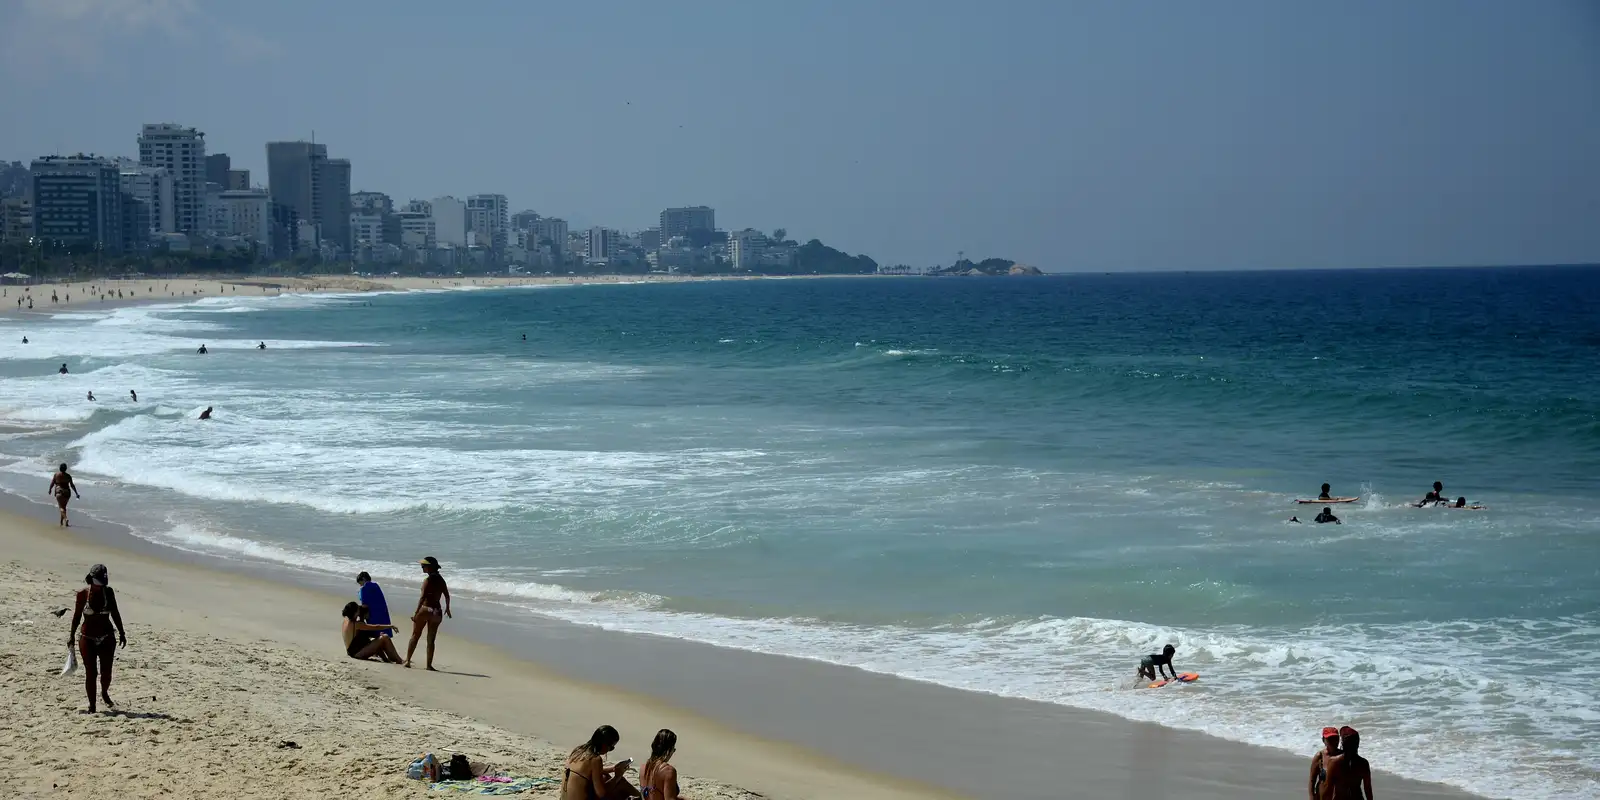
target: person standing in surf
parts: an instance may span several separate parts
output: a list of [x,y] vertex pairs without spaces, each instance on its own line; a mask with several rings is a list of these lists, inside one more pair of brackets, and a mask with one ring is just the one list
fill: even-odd
[[1310,800],[1326,800],[1326,796],[1331,796],[1331,789],[1328,785],[1327,776],[1327,760],[1340,754],[1340,734],[1338,729],[1333,727],[1324,727],[1321,734],[1324,747],[1312,757],[1308,786]]
[[53,475],[48,491],[55,496],[59,509],[59,517],[58,526],[65,527],[70,527],[68,516],[68,504],[73,496],[81,499],[72,477],[68,472],[68,466],[65,462],[59,465],[58,472]]
[[[112,667],[117,646],[126,646],[125,630],[114,592],[108,585],[108,571],[104,565],[96,564],[85,577],[86,588],[77,591],[68,644],[69,648],[77,647],[85,672],[85,681],[89,714],[96,711],[96,682],[100,684],[100,697],[109,709],[116,705],[109,696],[109,687],[112,681]],[[116,640],[112,639],[114,625]],[[82,622],[81,637],[78,631]]]
[[414,650],[425,631],[427,636],[426,669],[435,672],[433,664],[437,632],[444,618],[452,616],[450,608],[450,595],[446,583],[441,574],[438,560],[430,555],[419,562],[427,576],[424,581],[416,610],[412,616],[413,630],[407,649],[404,667],[411,668]]

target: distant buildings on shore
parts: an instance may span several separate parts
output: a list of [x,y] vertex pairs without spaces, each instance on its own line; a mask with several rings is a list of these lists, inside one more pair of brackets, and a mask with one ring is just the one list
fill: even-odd
[[[165,252],[231,256],[236,263],[291,261],[433,271],[464,268],[538,272],[589,270],[624,271],[784,271],[795,268],[800,247],[781,227],[770,235],[750,228],[730,233],[717,228],[715,209],[704,205],[665,208],[653,227],[630,232],[603,224],[572,232],[566,220],[526,209],[513,212],[506,194],[488,192],[397,203],[386,193],[354,189],[351,160],[330,157],[329,144],[312,141],[266,142],[266,184],[252,184],[250,170],[235,168],[227,152],[208,153],[206,135],[195,128],[165,121],[143,125],[136,137],[137,158],[88,154],[43,156],[26,165],[0,163],[0,248],[0,252],[32,251],[38,256],[143,256]],[[847,271],[861,271],[871,260],[849,262]]]

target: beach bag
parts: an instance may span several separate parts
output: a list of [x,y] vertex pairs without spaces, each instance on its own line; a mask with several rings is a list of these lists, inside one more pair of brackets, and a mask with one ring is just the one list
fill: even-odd
[[431,783],[439,781],[439,767],[436,757],[431,753],[427,753],[410,763],[407,772],[407,777],[416,780],[423,780]]
[[442,779],[456,781],[470,781],[475,777],[468,759],[462,754],[457,753],[452,756],[449,763],[446,767]]
[[77,669],[77,658],[76,649],[69,645],[67,649],[67,658],[60,675],[63,677],[69,676],[75,673]]

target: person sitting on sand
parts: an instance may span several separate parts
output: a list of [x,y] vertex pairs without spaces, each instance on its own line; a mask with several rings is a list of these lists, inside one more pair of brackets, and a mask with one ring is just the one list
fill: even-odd
[[404,666],[411,667],[414,651],[425,630],[427,635],[426,670],[434,671],[433,664],[437,631],[444,618],[451,616],[449,591],[440,571],[440,564],[434,556],[428,556],[419,562],[427,576],[423,583],[417,607],[412,616],[414,627],[408,646]]
[[1327,760],[1340,754],[1340,738],[1339,729],[1332,727],[1323,727],[1321,734],[1324,747],[1312,757],[1308,785],[1310,800],[1326,800],[1325,796],[1331,795],[1331,788],[1327,783]]
[[[96,564],[85,577],[86,588],[77,591],[68,647],[77,647],[85,672],[85,681],[89,714],[96,711],[95,687],[97,680],[100,685],[100,697],[109,709],[116,706],[109,696],[115,652],[117,645],[126,646],[125,630],[114,592],[108,585],[108,571],[104,565]],[[112,641],[113,625],[117,639]],[[81,636],[77,635],[82,622]]]
[[602,725],[594,731],[589,740],[571,751],[566,763],[560,791],[560,800],[598,800],[602,798],[628,798],[641,796],[639,791],[625,777],[631,761],[625,760],[608,767],[603,765],[603,757],[614,750],[620,739],[620,734],[611,725]]
[[1486,508],[1486,506],[1474,504],[1475,505],[1468,505],[1465,497],[1458,497],[1454,504],[1449,506],[1449,508],[1475,510],[1481,510]]
[[392,632],[392,626],[370,624],[360,618],[360,604],[352,601],[345,605],[342,612],[342,633],[348,656],[360,660],[368,660],[376,656],[386,663],[399,663],[400,659],[390,636],[380,635],[380,632]]
[[1358,754],[1359,746],[1359,733],[1351,727],[1345,726],[1338,731],[1341,737],[1341,753],[1324,758],[1327,774],[1325,788],[1327,800],[1372,800],[1373,796],[1371,771],[1369,762]]
[[199,420],[210,420],[212,417],[213,407],[208,406],[207,408],[203,410],[199,416]]
[[74,496],[81,499],[72,477],[68,472],[68,467],[67,463],[61,463],[57,472],[52,477],[48,492],[55,496],[59,509],[59,517],[58,526],[65,527],[70,527],[67,510],[70,499]]
[[1330,501],[1334,499],[1331,495],[1331,487],[1329,483],[1325,483],[1321,485],[1321,491],[1317,499],[1321,501]]
[[1171,679],[1177,679],[1177,674],[1172,664],[1172,660],[1175,653],[1175,645],[1167,644],[1159,654],[1152,654],[1142,657],[1137,674],[1151,681],[1167,678],[1163,669],[1171,672]]
[[1413,506],[1419,508],[1431,505],[1437,505],[1446,502],[1442,496],[1443,487],[1442,482],[1434,481],[1432,490],[1426,494],[1422,500]]
[[[385,597],[379,584],[372,580],[369,573],[363,571],[355,578],[358,585],[358,601],[364,610],[364,617],[369,623],[386,626],[391,624],[391,620]],[[380,634],[386,636],[390,633],[386,631]]]
[[645,800],[680,800],[680,792],[675,768],[669,761],[676,751],[677,735],[669,729],[660,729],[651,744],[651,754],[640,771],[640,789]]
[[1343,524],[1331,511],[1331,507],[1325,507],[1317,516],[1314,521],[1319,524],[1331,523],[1338,524]]

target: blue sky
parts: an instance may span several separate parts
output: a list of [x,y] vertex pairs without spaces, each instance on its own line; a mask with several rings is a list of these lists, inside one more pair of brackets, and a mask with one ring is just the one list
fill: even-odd
[[1600,3],[1572,0],[1117,2],[820,1],[545,2],[541,0],[274,0],[11,0],[0,4],[0,159],[24,159],[55,151],[134,155],[138,125],[163,120],[193,125],[264,183],[264,142],[312,135],[353,163],[354,186],[405,198],[492,192],[577,225],[647,228],[664,205],[714,205],[722,228],[779,227],[890,263],[948,263],[958,253],[1005,256],[1054,271],[1600,262]]

